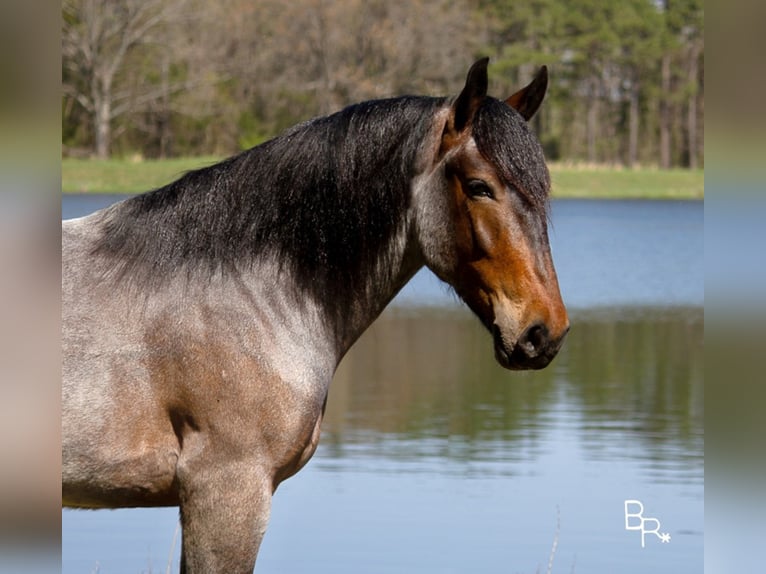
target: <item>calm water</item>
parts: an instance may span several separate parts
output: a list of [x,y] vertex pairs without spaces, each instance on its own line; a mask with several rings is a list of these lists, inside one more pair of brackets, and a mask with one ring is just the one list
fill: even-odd
[[[555,537],[552,573],[698,573],[703,571],[703,212],[702,203],[630,201],[556,201],[553,210],[552,247],[564,297],[572,312],[572,330],[562,352],[548,369],[533,373],[510,373],[494,365],[490,338],[447,289],[426,272],[419,274],[344,359],[331,388],[320,447],[307,468],[281,485],[275,497],[270,528],[259,555],[258,572],[290,573],[499,572],[530,574],[547,570]],[[178,514],[176,510],[63,511],[63,573],[120,573],[163,572],[170,559],[177,570],[178,546],[172,547]],[[624,500],[637,498],[671,537],[667,544],[649,533],[642,549],[640,531],[625,531]],[[64,198],[63,217],[78,217],[116,198],[85,196]]]

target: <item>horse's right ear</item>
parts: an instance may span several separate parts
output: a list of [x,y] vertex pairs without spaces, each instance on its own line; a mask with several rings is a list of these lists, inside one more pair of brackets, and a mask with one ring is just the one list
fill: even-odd
[[488,84],[488,76],[487,69],[489,58],[485,57],[475,62],[471,67],[467,75],[465,86],[454,103],[451,112],[450,124],[449,127],[456,133],[462,132],[471,121],[480,103],[487,94]]
[[533,80],[528,85],[512,95],[506,101],[507,104],[517,110],[527,121],[532,118],[540,106],[544,98],[547,89],[548,81],[548,74],[546,66],[542,66]]

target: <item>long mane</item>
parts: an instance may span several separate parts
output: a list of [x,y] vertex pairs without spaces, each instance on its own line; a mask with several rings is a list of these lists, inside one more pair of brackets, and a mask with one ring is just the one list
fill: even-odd
[[260,256],[269,255],[289,266],[301,287],[321,297],[353,289],[365,269],[374,264],[381,250],[401,224],[410,200],[409,189],[419,148],[437,110],[446,100],[422,97],[403,97],[356,104],[332,115],[301,124],[270,141],[207,168],[189,172],[171,184],[115,205],[105,213],[102,235],[93,252],[107,257],[114,275],[145,287],[156,286],[181,272],[193,277],[238,271],[254,264]]

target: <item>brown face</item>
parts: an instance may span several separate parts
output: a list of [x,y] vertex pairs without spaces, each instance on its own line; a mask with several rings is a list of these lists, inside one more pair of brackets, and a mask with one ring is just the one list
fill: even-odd
[[450,281],[460,296],[479,317],[493,335],[496,358],[501,365],[510,369],[539,369],[545,367],[557,353],[569,328],[568,316],[561,297],[548,242],[546,216],[529,204],[524,191],[502,181],[490,163],[483,158],[472,139],[467,138],[446,157],[445,174],[448,180],[454,234],[454,257]]
[[493,334],[496,358],[502,366],[511,369],[539,369],[545,367],[557,353],[569,328],[568,316],[561,297],[548,242],[546,205],[549,191],[549,177],[540,145],[526,124],[541,105],[547,86],[547,71],[544,66],[531,83],[502,102],[487,96],[487,58],[475,63],[469,71],[464,89],[444,112],[444,123],[430,178],[419,190],[428,200],[428,207],[418,210],[419,241],[429,269],[451,285]]

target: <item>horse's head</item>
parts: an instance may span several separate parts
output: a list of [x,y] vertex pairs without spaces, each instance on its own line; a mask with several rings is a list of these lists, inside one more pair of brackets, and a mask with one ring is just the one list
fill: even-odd
[[569,328],[568,316],[562,300],[550,252],[547,230],[550,180],[540,144],[527,125],[542,101],[547,85],[547,72],[544,67],[530,84],[503,102],[487,96],[487,58],[474,64],[468,74],[465,87],[443,115],[444,126],[431,163],[431,172],[417,184],[417,225],[420,244],[428,267],[452,286],[493,335],[496,358],[502,366],[512,369],[537,369],[545,367],[557,353]]

